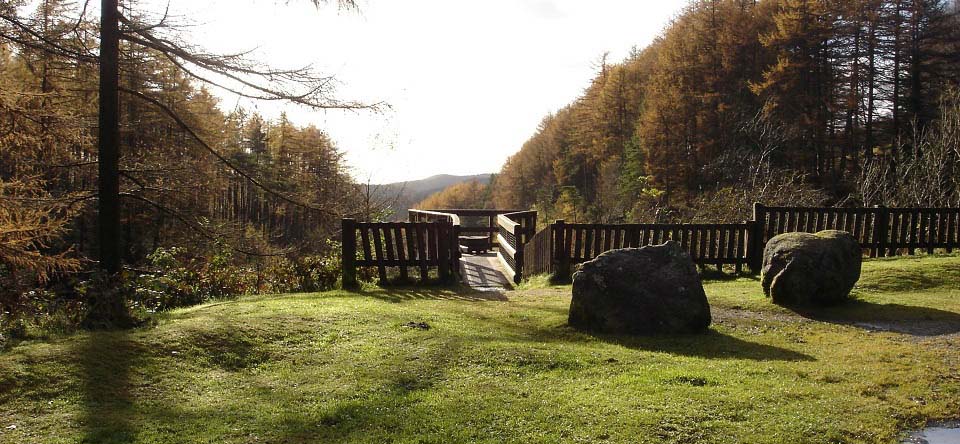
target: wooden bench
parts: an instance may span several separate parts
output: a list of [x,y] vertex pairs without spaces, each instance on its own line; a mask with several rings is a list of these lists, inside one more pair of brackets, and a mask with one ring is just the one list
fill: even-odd
[[488,236],[459,236],[459,242],[460,246],[472,254],[485,253],[489,251],[492,247],[490,239]]

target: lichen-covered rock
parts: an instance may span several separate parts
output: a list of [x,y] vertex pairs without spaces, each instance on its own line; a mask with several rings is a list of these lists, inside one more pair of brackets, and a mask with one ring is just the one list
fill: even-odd
[[711,323],[711,314],[702,283],[691,257],[676,242],[670,241],[662,245],[609,251],[586,263],[573,276],[573,295],[569,312],[569,324],[577,328],[598,332],[628,334],[661,334],[694,333],[704,331]]
[[851,291],[860,277],[862,257],[861,246],[849,232],[830,230],[814,234],[804,233],[786,233],[775,237],[768,242],[764,250],[762,273],[762,284],[764,293],[778,305],[811,307],[836,305],[847,300]]

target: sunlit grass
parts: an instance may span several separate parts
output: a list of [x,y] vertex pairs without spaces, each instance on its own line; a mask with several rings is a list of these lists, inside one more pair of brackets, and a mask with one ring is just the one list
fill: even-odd
[[[632,338],[584,334],[566,327],[569,286],[532,285],[506,295],[434,288],[260,297],[194,307],[161,315],[151,327],[129,332],[86,333],[55,340],[23,343],[0,355],[0,442],[151,442],[371,442],[532,442],[893,443],[901,431],[931,419],[957,418],[960,411],[960,279],[960,257],[867,261],[853,305],[802,316],[768,303],[754,278],[706,283],[715,319],[709,334],[699,336]],[[899,326],[904,322],[930,322],[942,329],[931,335],[877,331],[871,324]]]

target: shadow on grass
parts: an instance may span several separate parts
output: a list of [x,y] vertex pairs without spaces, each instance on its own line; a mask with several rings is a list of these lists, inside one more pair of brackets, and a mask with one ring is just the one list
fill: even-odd
[[382,288],[374,290],[360,290],[356,294],[395,303],[419,300],[441,300],[475,302],[487,302],[491,301],[502,302],[509,301],[504,293],[499,291],[479,291],[466,288],[451,288]]
[[157,343],[144,343],[130,336],[137,330],[92,332],[70,352],[77,358],[80,381],[79,388],[83,407],[81,419],[83,437],[79,442],[90,443],[127,443],[135,441],[139,433],[137,424],[161,420],[175,429],[183,417],[171,419],[156,416],[156,399],[143,397],[148,395],[165,396],[148,389],[170,374],[146,374],[157,362],[174,360],[198,363],[208,368],[216,368],[228,372],[239,372],[272,359],[271,354],[260,346],[260,342],[278,339],[273,337],[260,337],[250,331],[215,326],[223,322],[219,318],[206,328],[185,330],[176,340]]
[[660,336],[629,336],[594,334],[588,336],[604,342],[621,346],[634,350],[652,352],[660,352],[683,356],[711,359],[741,359],[757,361],[816,361],[811,356],[788,349],[746,341],[714,330],[709,330],[703,334],[695,335]]
[[[636,351],[659,352],[681,356],[698,357],[709,359],[740,359],[758,361],[816,361],[813,357],[793,350],[746,341],[711,329],[702,334],[633,336],[607,334],[577,330],[566,323],[566,311],[553,308],[545,308],[538,310],[555,314],[563,314],[563,323],[552,327],[525,325],[502,321],[494,321],[499,324],[498,329],[514,340],[533,343],[561,343],[586,344],[598,342],[620,346]],[[472,340],[483,340],[479,336]]]
[[175,348],[166,352],[170,354],[177,353],[179,359],[195,360],[228,372],[235,372],[261,364],[275,357],[268,351],[260,346],[260,342],[272,341],[277,338],[254,337],[248,332],[242,329],[211,328],[209,329],[199,329],[185,330],[183,336],[179,338]]
[[338,402],[330,408],[304,415],[295,414],[285,419],[278,442],[308,442],[327,443],[350,442],[392,442],[400,436],[414,432],[419,435],[418,425],[435,421],[437,416],[451,413],[437,411],[422,404],[421,393],[430,391],[446,374],[455,362],[458,351],[456,346],[445,351],[445,357],[436,357],[396,364],[392,373],[379,381],[379,389],[367,392],[364,396]]
[[131,393],[131,372],[137,365],[143,351],[140,345],[128,339],[128,332],[92,332],[75,352],[82,372],[82,400],[84,408],[82,420],[84,431],[82,442],[89,443],[125,443],[134,441],[137,432],[130,421],[135,407]]
[[[396,439],[396,434],[416,432],[416,424],[436,419],[437,411],[420,406],[422,392],[430,392],[457,361],[460,349],[456,343],[451,342],[439,347],[414,353],[380,357],[365,363],[365,369],[357,371],[358,380],[344,379],[342,385],[357,385],[350,395],[340,395],[325,399],[326,395],[305,393],[297,386],[311,382],[298,375],[290,375],[283,385],[263,384],[240,369],[235,381],[244,381],[239,390],[227,392],[221,402],[205,403],[164,402],[145,405],[140,412],[145,422],[143,435],[153,437],[156,442],[177,442],[193,439],[204,442],[265,442],[288,443],[389,442]],[[179,342],[184,345],[196,336],[190,335]],[[91,437],[90,442],[103,442]],[[129,442],[118,438],[117,442]],[[240,346],[239,352],[247,349]]]
[[932,308],[893,304],[879,304],[858,299],[854,299],[842,305],[814,310],[806,309],[794,309],[798,314],[812,320],[842,325],[849,325],[872,331],[888,331],[918,336],[937,336],[956,333],[960,332],[960,314]]
[[712,283],[716,283],[735,282],[740,280],[749,281],[753,281],[759,283],[761,279],[759,274],[753,274],[745,272],[738,275],[734,274],[725,274],[720,275],[713,273],[707,273],[701,274],[701,280],[704,285]]

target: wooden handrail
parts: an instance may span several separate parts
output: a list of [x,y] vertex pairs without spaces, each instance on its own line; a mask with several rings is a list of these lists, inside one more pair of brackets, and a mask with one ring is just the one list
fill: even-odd
[[458,215],[452,213],[448,213],[437,211],[422,210],[412,209],[407,210],[411,215],[415,213],[420,214],[437,217],[444,217],[449,218],[453,225],[458,226],[462,224]]
[[425,210],[416,210],[419,211],[425,211],[442,213],[455,214],[459,216],[496,216],[501,214],[505,214],[521,212],[526,210],[506,209],[508,210],[500,209],[427,209]]
[[503,227],[509,231],[509,232],[513,232],[514,228],[520,225],[520,223],[516,222],[505,215],[500,213],[497,218],[498,225]]
[[385,223],[367,222],[359,223],[351,219],[342,219],[342,281],[344,288],[357,288],[357,267],[376,267],[381,284],[386,284],[388,280],[387,268],[397,268],[401,282],[408,279],[408,267],[419,268],[421,282],[427,282],[430,268],[436,268],[440,279],[451,283],[459,271],[460,252],[457,240],[458,227],[450,223],[448,215],[442,215],[441,220],[428,222]]

